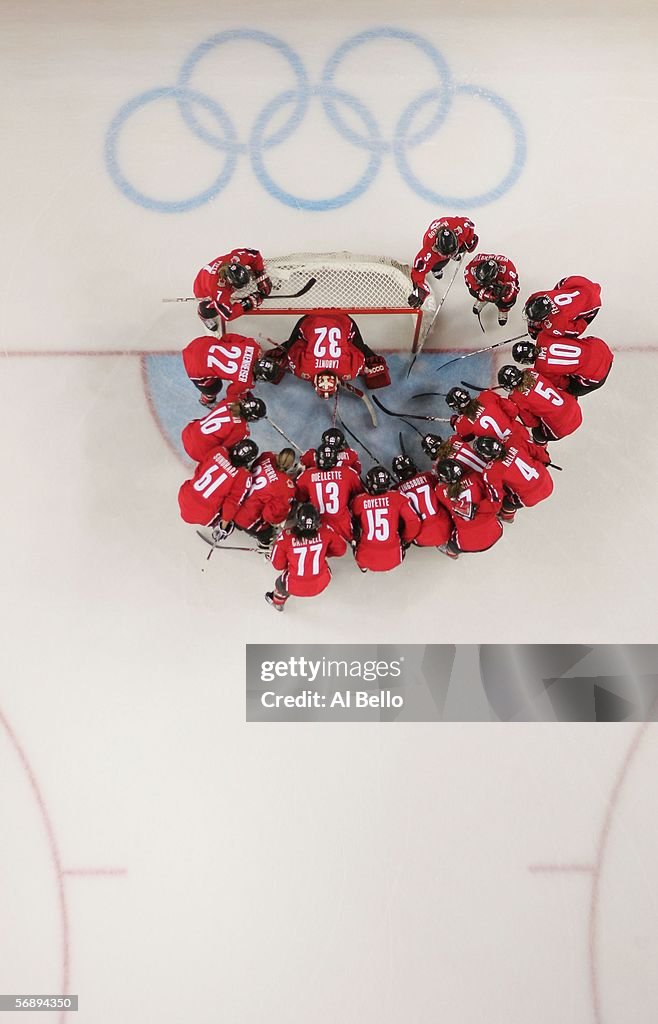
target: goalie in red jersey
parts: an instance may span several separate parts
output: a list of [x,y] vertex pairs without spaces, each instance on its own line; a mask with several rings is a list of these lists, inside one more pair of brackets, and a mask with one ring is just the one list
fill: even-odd
[[331,557],[341,557],[345,552],[348,544],[328,526],[321,523],[319,510],[310,503],[303,503],[296,508],[295,525],[290,529],[286,529],[277,537],[270,556],[271,563],[280,573],[275,582],[273,590],[265,594],[266,601],[281,613],[289,597],[313,597],[325,590],[331,579],[331,571],[327,559]]
[[246,396],[238,401],[219,404],[203,418],[194,420],[186,425],[182,432],[181,437],[184,450],[194,461],[201,462],[214,449],[220,446],[228,448],[249,435],[248,423],[256,421],[266,416],[266,407],[264,401],[251,396]]
[[552,386],[551,382],[541,374],[531,370],[522,371],[519,367],[510,364],[500,368],[498,375],[498,383],[510,392],[510,399],[517,406],[520,419],[531,431],[533,439],[537,444],[545,445],[551,440],[559,439],[574,432],[582,422],[582,412],[576,398]]
[[421,248],[415,257],[410,277],[415,288],[407,300],[412,308],[420,308],[428,295],[430,290],[425,281],[428,271],[437,279],[443,278],[443,271],[450,260],[460,261],[464,253],[474,251],[479,241],[473,220],[463,217],[443,217],[432,222],[425,233]]
[[320,511],[322,523],[331,526],[335,532],[349,542],[353,538],[353,527],[350,506],[352,499],[364,489],[357,472],[345,463],[339,464],[338,459],[339,452],[334,446],[324,444],[316,450],[315,466],[307,469],[296,480],[296,497],[301,502],[312,502]]
[[507,322],[509,312],[516,302],[520,288],[518,276],[515,266],[510,259],[502,255],[494,255],[479,253],[466,266],[464,274],[466,285],[470,294],[476,301],[473,307],[473,313],[478,316],[488,302],[494,304],[498,311],[498,324],[503,327]]
[[550,458],[545,448],[530,442],[522,447],[512,443],[505,446],[498,440],[490,437],[479,437],[474,440],[475,451],[488,462],[483,478],[493,500],[503,502],[497,516],[504,522],[512,523],[519,507],[531,507],[550,496],[553,490],[553,481],[547,468]]
[[413,459],[405,454],[394,457],[392,464],[393,472],[398,481],[397,489],[409,499],[421,521],[421,528],[413,543],[418,546],[427,546],[440,547],[448,543],[452,530],[452,523],[449,515],[436,498],[435,489],[439,480],[432,471],[419,471]]
[[[194,296],[199,299],[198,314],[205,326],[212,331],[218,331],[219,319],[230,321],[258,307],[271,292],[272,284],[266,272],[261,254],[255,249],[237,248],[224,255],[218,257],[199,271],[193,285]],[[253,290],[235,301],[233,293],[246,290],[251,285]]]
[[262,452],[251,468],[251,480],[247,491],[233,519],[237,527],[254,537],[261,548],[269,548],[275,532],[275,528],[286,520],[291,510],[295,495],[295,484],[292,478],[292,474],[296,459],[294,449],[284,447],[278,454],[271,452]]
[[[360,459],[357,452],[348,446],[343,431],[336,427],[331,427],[323,432],[320,446],[328,445],[336,449],[338,465],[346,465],[352,467],[360,476],[362,469]],[[304,452],[299,459],[300,465],[306,468],[310,468],[316,466],[316,455],[317,449],[311,448]]]
[[213,540],[223,540],[230,532],[229,525],[247,491],[251,478],[248,468],[258,454],[258,447],[251,439],[243,439],[229,449],[221,447],[214,450],[197,468],[192,478],[184,482],[179,491],[178,499],[181,517],[187,523],[213,527]]
[[256,381],[274,381],[278,368],[263,354],[261,347],[254,339],[236,334],[230,333],[223,336],[221,342],[205,334],[194,339],[182,350],[182,358],[187,375],[201,393],[200,404],[210,408],[216,403],[224,383],[228,383],[226,399],[237,399],[250,390]]
[[582,276],[570,276],[559,280],[554,289],[532,293],[524,305],[524,315],[528,324],[528,333],[532,339],[536,339],[540,331],[545,331],[554,337],[559,336],[577,337],[582,333],[597,314],[601,306],[601,286]]
[[408,497],[393,489],[393,478],[383,466],[375,466],[365,475],[366,492],[357,496],[352,503],[356,542],[354,549],[356,562],[363,573],[369,570],[377,572],[388,571],[401,564],[406,547],[415,540],[421,529],[421,521]]
[[611,349],[602,339],[592,336],[573,338],[554,338],[549,333],[542,331],[537,335],[536,342],[518,342],[513,346],[512,355],[516,362],[531,366],[559,388],[578,398],[603,386],[610,372],[614,358]]
[[299,378],[310,381],[321,398],[330,398],[337,392],[340,382],[352,381],[362,373],[369,389],[381,388],[390,385],[390,377],[385,359],[372,351],[364,342],[357,324],[352,317],[345,313],[327,311],[307,314],[297,322],[288,340],[277,349],[269,351],[268,355],[281,363],[286,360],[291,371]]
[[454,560],[463,552],[475,552],[487,550],[501,538],[503,529],[497,517],[501,502],[492,498],[481,475],[466,471],[464,466],[451,458],[437,463],[436,471],[439,481],[435,492],[438,500],[450,514],[453,524],[452,534],[444,552]]

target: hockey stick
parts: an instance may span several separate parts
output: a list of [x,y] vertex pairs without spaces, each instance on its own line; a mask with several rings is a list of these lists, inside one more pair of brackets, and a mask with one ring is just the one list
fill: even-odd
[[[315,277],[311,277],[301,289],[294,293],[284,294],[277,293],[277,294],[272,293],[267,296],[263,296],[263,301],[270,299],[288,299],[301,297],[307,293],[315,284],[317,280]],[[203,300],[196,296],[183,297],[163,298],[162,301],[166,303],[174,303],[194,301],[198,302]]]
[[301,453],[304,450],[290,438],[269,416],[264,417],[269,424],[274,428],[276,432],[292,445],[297,451]]
[[395,412],[386,408],[376,396],[373,396],[373,400],[378,407],[389,416],[397,417],[403,419],[406,423],[406,418],[434,422],[450,422],[450,418],[425,415],[416,415],[403,412]]
[[197,530],[196,533],[204,542],[210,546],[211,550],[208,555],[208,560],[214,550],[224,550],[247,551],[263,555],[264,551],[258,548],[243,546],[226,545],[216,543]]
[[481,319],[481,311],[478,310],[477,314],[477,318],[481,329],[483,333],[487,333],[486,332]]
[[431,321],[422,341],[417,350],[412,356],[406,374],[406,378],[409,377],[418,356],[421,353],[428,338],[432,332],[437,319],[443,304],[455,280],[461,264],[457,261],[453,275],[434,313]]
[[[364,403],[367,409],[374,427],[378,427],[378,422],[376,414],[369,397],[359,388],[347,381],[340,381],[339,384],[348,392],[360,398]],[[373,396],[375,402],[378,401]]]
[[380,465],[382,464],[380,459],[376,457],[373,453],[355,434],[345,423],[342,417],[338,416],[337,419],[343,429],[369,456],[375,464]]
[[481,391],[486,390],[505,390],[501,385],[491,386],[483,386],[477,385],[473,383],[462,380],[460,382],[462,386],[469,389]]
[[527,332],[524,332],[523,334],[480,349],[467,352],[460,356],[450,360],[438,367],[436,372],[440,372],[450,365],[468,357],[490,351],[502,346],[519,340],[527,336]]
[[435,396],[440,397],[447,397],[447,393],[435,392],[426,392],[424,393],[417,393],[411,396],[412,400],[425,397],[431,397]]

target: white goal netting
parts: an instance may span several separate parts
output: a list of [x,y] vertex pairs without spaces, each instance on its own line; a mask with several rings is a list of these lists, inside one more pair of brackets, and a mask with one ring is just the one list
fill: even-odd
[[[272,294],[257,311],[240,319],[241,328],[253,323],[253,329],[282,341],[299,317],[312,310],[325,309],[338,309],[353,315],[359,324],[365,340],[372,348],[414,350],[423,339],[436,308],[434,297],[431,293],[421,310],[415,310],[408,306],[408,297],[412,289],[409,266],[388,258],[346,252],[298,253],[267,259],[266,266],[273,283]],[[317,280],[307,293],[297,298],[278,298],[277,293],[287,296],[300,290],[312,276]]]

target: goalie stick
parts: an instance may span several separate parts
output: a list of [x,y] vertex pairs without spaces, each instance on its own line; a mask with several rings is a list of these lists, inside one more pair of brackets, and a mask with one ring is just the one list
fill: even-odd
[[[301,289],[297,292],[288,294],[272,293],[267,296],[263,296],[263,301],[270,299],[289,299],[301,297],[307,293],[315,284],[317,280],[315,277],[311,277]],[[198,302],[202,300],[195,296],[182,297],[164,298],[161,300],[166,303],[174,303],[194,301]]]
[[378,407],[389,416],[397,417],[403,419],[406,423],[406,418],[411,419],[435,422],[450,422],[450,418],[427,415],[418,415],[405,412],[396,412],[386,408],[380,400],[375,396],[373,396],[373,400]]
[[[361,399],[364,403],[367,409],[374,427],[378,426],[377,416],[369,397],[359,388],[347,381],[340,381],[339,383],[340,387],[344,388],[347,392],[352,394]],[[373,400],[379,405],[376,398],[373,395]]]
[[416,352],[413,354],[406,372],[406,378],[409,377],[415,363],[433,329],[443,304],[456,278],[460,266],[460,262],[456,262],[455,270],[451,279],[438,305],[423,339]]

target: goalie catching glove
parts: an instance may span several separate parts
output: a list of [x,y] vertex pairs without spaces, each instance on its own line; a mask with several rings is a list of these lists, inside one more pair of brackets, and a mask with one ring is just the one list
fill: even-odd
[[366,357],[363,370],[366,385],[369,390],[373,390],[385,387],[391,385],[391,379],[387,364],[384,358],[379,355],[373,354]]

